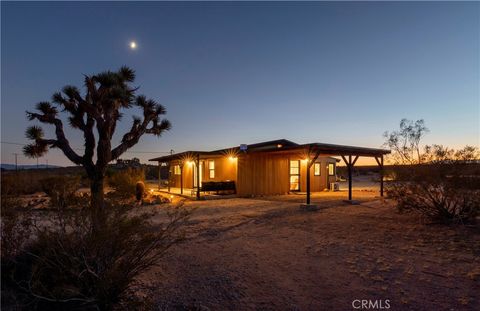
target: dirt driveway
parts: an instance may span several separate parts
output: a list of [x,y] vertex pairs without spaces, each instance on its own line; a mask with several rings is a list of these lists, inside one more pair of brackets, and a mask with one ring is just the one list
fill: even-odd
[[292,196],[257,199],[236,199],[186,202],[187,207],[199,207],[191,217],[188,241],[172,249],[161,265],[145,277],[159,283],[156,293],[160,309],[241,310],[356,310],[351,306],[354,300],[369,299],[385,308],[387,299],[391,310],[480,310],[480,233],[478,228],[466,227],[461,228],[421,224],[417,217],[397,214],[390,203],[381,201],[370,192],[355,192],[354,196],[361,199],[361,205],[348,205],[342,201],[344,193],[315,197],[314,201],[327,208],[314,212],[300,211],[298,201],[303,199]]

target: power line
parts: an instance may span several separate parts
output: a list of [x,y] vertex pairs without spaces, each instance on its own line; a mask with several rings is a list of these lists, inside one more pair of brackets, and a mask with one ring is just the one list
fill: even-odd
[[[129,153],[146,154],[170,154],[170,151],[130,151],[126,150],[125,153]],[[16,145],[21,146],[25,146],[25,144],[15,142],[11,142],[1,141],[1,144]],[[71,149],[82,151],[85,149],[83,148],[75,147]]]

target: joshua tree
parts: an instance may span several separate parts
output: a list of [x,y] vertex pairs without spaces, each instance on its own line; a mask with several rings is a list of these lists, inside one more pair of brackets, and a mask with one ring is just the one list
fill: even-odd
[[[42,123],[49,124],[55,127],[55,139],[45,139],[42,127],[32,126],[26,130],[26,137],[34,142],[24,147],[24,154],[30,157],[38,157],[43,155],[51,148],[59,148],[70,161],[84,167],[91,183],[91,204],[94,209],[102,209],[104,205],[104,193],[103,188],[106,169],[109,162],[116,159],[126,151],[137,143],[143,134],[151,134],[159,136],[171,127],[170,122],[160,117],[167,112],[163,106],[142,95],[135,95],[137,89],[129,85],[135,80],[135,72],[126,66],[115,72],[108,71],[90,76],[85,76],[85,95],[81,94],[78,88],[74,86],[65,86],[62,91],[52,95],[52,102],[41,102],[36,105],[37,112],[26,112],[30,121],[37,120]],[[130,130],[123,137],[118,146],[112,148],[112,139],[118,122],[122,116],[121,110],[130,108],[134,106],[140,107],[143,111],[143,118],[133,116],[133,123]],[[85,150],[83,156],[76,153],[65,136],[63,123],[59,116],[59,111],[69,114],[68,119],[70,126],[83,132]]]

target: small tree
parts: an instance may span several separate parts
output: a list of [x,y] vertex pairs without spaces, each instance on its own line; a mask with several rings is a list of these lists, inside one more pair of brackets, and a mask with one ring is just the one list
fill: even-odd
[[[118,158],[126,151],[137,143],[142,135],[149,134],[160,136],[164,131],[169,130],[171,126],[169,121],[160,117],[167,112],[163,106],[142,95],[135,95],[137,89],[131,86],[135,78],[135,74],[133,70],[127,67],[122,67],[116,72],[107,71],[91,76],[85,76],[85,94],[81,94],[79,89],[74,86],[65,86],[62,91],[52,95],[52,102],[41,102],[36,105],[37,112],[27,112],[27,116],[30,121],[37,120],[42,123],[54,126],[56,138],[52,139],[45,139],[42,127],[32,126],[26,130],[26,137],[34,142],[24,147],[24,155],[31,157],[39,157],[45,154],[49,148],[59,148],[70,161],[84,167],[91,183],[91,204],[94,209],[102,209],[104,205],[104,179],[108,163]],[[112,139],[118,122],[122,116],[121,110],[136,107],[143,109],[143,118],[135,116],[130,130],[123,137],[119,145],[112,148]],[[59,109],[69,115],[68,120],[70,126],[83,132],[85,150],[83,156],[76,153],[65,136],[63,123],[59,116]]]
[[422,163],[422,160],[420,148],[420,142],[421,140],[429,130],[428,130],[423,119],[414,121],[403,118],[400,122],[400,129],[390,132],[386,131],[383,136],[386,139],[385,146],[392,150],[392,156],[396,164],[417,164]]
[[479,196],[479,181],[470,173],[479,157],[477,148],[469,146],[457,151],[442,145],[434,144],[421,147],[420,143],[423,136],[428,131],[423,120],[413,121],[403,119],[400,123],[400,130],[383,134],[386,139],[385,145],[391,148],[394,164],[401,164],[394,167],[395,181],[388,184],[387,189],[388,196],[396,201],[399,210],[407,212],[418,212],[432,220],[450,223],[455,222],[465,223],[474,220],[480,211]]

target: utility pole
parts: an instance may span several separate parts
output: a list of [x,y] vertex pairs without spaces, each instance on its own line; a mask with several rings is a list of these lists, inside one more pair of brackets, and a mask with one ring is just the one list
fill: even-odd
[[17,162],[18,153],[13,153],[15,157],[15,171],[18,171],[18,160]]

